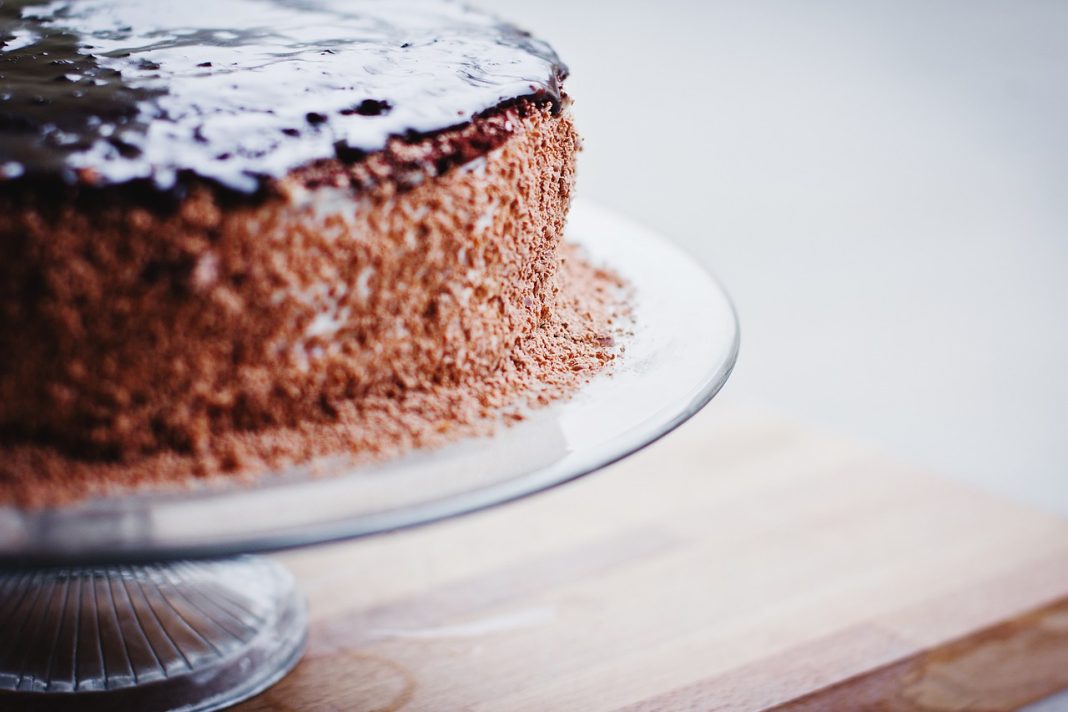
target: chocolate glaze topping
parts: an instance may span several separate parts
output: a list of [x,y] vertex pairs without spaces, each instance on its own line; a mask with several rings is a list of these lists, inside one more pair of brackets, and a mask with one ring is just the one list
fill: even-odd
[[392,136],[417,138],[466,123],[479,114],[518,97],[559,103],[559,84],[568,71],[549,46],[493,16],[447,0],[180,0],[75,0],[52,2],[0,0],[0,186],[45,181],[104,186],[137,182],[168,192],[188,178],[206,179],[239,193],[256,193],[270,179],[319,160],[337,158],[350,161],[383,148]]

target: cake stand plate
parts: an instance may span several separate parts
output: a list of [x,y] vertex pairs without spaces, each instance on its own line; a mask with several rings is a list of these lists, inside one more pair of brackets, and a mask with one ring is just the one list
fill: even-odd
[[594,261],[612,266],[634,287],[635,325],[612,372],[597,377],[571,400],[530,412],[525,420],[490,437],[470,438],[436,450],[414,453],[385,464],[355,466],[342,456],[270,474],[250,486],[212,484],[191,491],[138,493],[97,499],[55,509],[0,509],[0,709],[123,708],[181,710],[217,710],[257,693],[284,675],[300,656],[306,629],[304,605],[289,575],[274,563],[249,554],[365,536],[444,519],[532,494],[596,471],[652,443],[697,412],[721,389],[736,362],[739,340],[737,320],[727,294],[695,261],[654,233],[594,205],[577,202],[569,220],[568,238],[584,246]]

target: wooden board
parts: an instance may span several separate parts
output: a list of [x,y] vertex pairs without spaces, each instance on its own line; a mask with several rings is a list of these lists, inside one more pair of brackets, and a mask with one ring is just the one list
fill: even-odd
[[859,448],[717,402],[678,432],[635,457],[594,476],[518,503],[428,528],[283,556],[308,594],[312,626],[307,656],[292,675],[241,710],[728,710],[861,708],[947,710],[1012,709],[1068,686],[1068,522],[909,469]]

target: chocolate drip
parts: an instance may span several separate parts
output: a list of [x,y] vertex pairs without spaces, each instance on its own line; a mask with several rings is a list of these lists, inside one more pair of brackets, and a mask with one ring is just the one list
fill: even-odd
[[392,136],[419,138],[463,124],[505,102],[527,97],[558,104],[566,68],[548,45],[490,15],[447,0],[251,0],[159,2],[152,0],[81,0],[49,3],[0,0],[0,186],[59,181],[69,185],[106,186],[135,183],[170,192],[190,177],[208,180],[238,193],[255,194],[271,179],[318,160],[368,155],[383,148]]

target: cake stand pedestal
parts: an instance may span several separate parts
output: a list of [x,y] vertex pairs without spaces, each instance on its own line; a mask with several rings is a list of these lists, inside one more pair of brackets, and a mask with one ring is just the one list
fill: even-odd
[[728,296],[698,264],[655,234],[601,209],[576,201],[567,232],[596,261],[611,265],[633,286],[634,323],[611,375],[595,378],[571,399],[529,413],[526,419],[489,437],[472,438],[375,466],[355,466],[343,458],[266,474],[253,486],[206,487],[182,492],[148,492],[106,497],[50,509],[27,509],[0,504],[0,709],[64,710],[135,709],[141,712],[211,710],[229,706],[268,687],[294,666],[304,646],[306,623],[304,604],[289,574],[276,564],[251,554],[373,535],[454,517],[546,490],[610,465],[657,440],[700,410],[726,382],[738,354],[738,324]]
[[0,571],[0,710],[113,710],[117,709],[202,711],[220,709],[259,693],[285,675],[296,663],[304,647],[307,628],[305,604],[288,571],[267,558],[245,556],[227,559],[159,564],[64,568],[31,568]]

